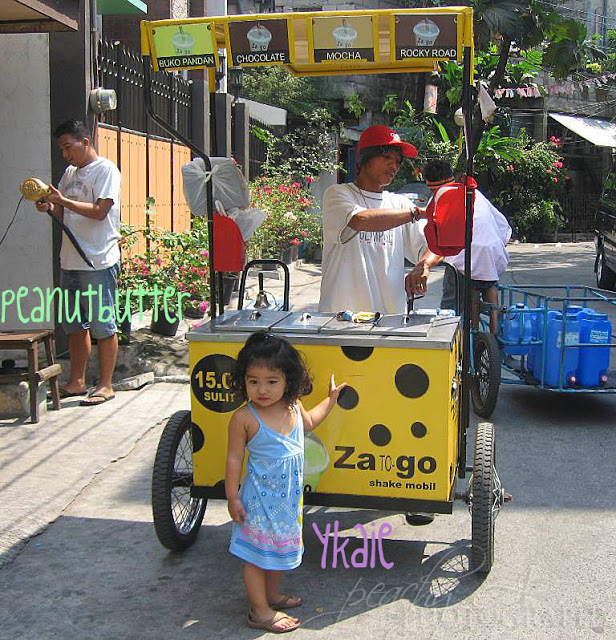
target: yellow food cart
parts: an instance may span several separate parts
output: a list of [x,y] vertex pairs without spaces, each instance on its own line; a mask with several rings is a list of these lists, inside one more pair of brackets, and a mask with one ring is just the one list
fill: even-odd
[[[505,497],[495,467],[495,437],[492,424],[480,424],[476,435],[474,465],[466,464],[466,436],[469,420],[469,326],[459,318],[422,310],[382,317],[378,323],[362,324],[339,320],[335,314],[290,312],[287,269],[283,309],[242,309],[243,282],[239,310],[224,310],[220,277],[214,272],[213,213],[211,186],[208,195],[210,253],[211,321],[188,333],[192,408],[176,413],[166,425],[159,444],[153,471],[152,493],[154,521],[159,540],[169,549],[180,550],[195,542],[208,499],[223,499],[227,428],[231,413],[244,402],[230,389],[229,380],[237,354],[251,332],[262,329],[284,336],[305,354],[314,375],[314,389],[302,402],[309,408],[327,393],[326,384],[332,371],[348,385],[328,419],[305,439],[304,504],[431,513],[452,513],[454,498],[467,500],[472,514],[472,567],[479,572],[489,572],[494,558],[494,522]],[[188,146],[209,165],[208,156],[183,137],[152,109],[148,57],[155,69],[207,69],[212,82],[219,48],[227,48],[227,59],[235,66],[283,64],[295,75],[363,74],[435,71],[440,60],[458,60],[464,66],[464,133],[467,139],[471,130],[472,41],[472,11],[468,6],[414,10],[328,11],[309,13],[246,15],[142,22],[142,52],[146,58],[146,104],[154,121]],[[470,273],[471,197],[466,197],[466,273]],[[456,491],[457,483],[471,471],[468,489]],[[472,175],[472,154],[467,153],[467,175]],[[467,296],[464,318],[469,318],[470,302]]]

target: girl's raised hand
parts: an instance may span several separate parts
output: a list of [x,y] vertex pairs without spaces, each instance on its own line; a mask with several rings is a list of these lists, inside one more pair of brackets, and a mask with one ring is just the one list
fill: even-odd
[[228,510],[231,517],[234,522],[239,525],[243,525],[247,515],[243,507],[242,501],[238,498],[236,499],[228,500]]
[[334,377],[334,374],[332,374],[330,380],[330,384],[329,397],[331,401],[335,403],[339,397],[340,393],[347,385],[347,383],[343,383],[337,386],[336,385]]

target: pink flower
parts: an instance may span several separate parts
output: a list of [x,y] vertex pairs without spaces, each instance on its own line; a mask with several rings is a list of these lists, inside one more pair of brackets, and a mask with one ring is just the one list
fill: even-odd
[[301,242],[298,238],[294,238],[290,243],[296,246],[300,244],[301,244]]
[[209,252],[206,250],[201,250],[199,254],[207,258],[208,256],[209,258]]
[[558,183],[558,178],[554,177],[553,179],[555,183]]
[[305,231],[300,231],[299,233],[301,234],[299,235],[306,236],[309,234]]
[[549,168],[546,172],[546,173],[551,174],[552,174],[552,170],[550,169]]
[[514,171],[514,167],[513,165],[509,165],[508,168],[509,171],[512,172]]
[[160,258],[156,258],[155,263],[158,267],[159,266],[162,264],[162,260]]
[[313,180],[314,179],[310,176],[307,177],[307,182],[310,184]]
[[559,162],[557,161],[555,161],[552,166],[556,168],[560,167],[559,166]]
[[208,309],[209,305],[210,304],[206,301],[201,301],[199,304],[199,311],[203,313]]

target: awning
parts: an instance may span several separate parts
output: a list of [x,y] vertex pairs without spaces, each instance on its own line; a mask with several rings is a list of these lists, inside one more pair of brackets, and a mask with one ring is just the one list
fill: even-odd
[[0,33],[44,33],[52,31],[79,30],[79,0],[0,0]]
[[549,113],[549,116],[579,136],[600,147],[616,148],[616,124],[606,120],[588,117]]
[[146,3],[141,0],[97,0],[97,13],[104,15],[117,15],[140,14],[146,14],[148,10]]
[[242,98],[241,100],[248,106],[250,117],[267,126],[278,127],[286,127],[287,121],[287,110],[251,100]]

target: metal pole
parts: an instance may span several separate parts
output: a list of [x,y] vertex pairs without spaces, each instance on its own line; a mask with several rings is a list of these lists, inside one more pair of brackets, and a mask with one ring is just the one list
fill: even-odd
[[466,438],[470,420],[470,388],[471,384],[470,365],[471,294],[470,283],[472,275],[471,268],[471,252],[473,199],[472,192],[468,187],[473,171],[472,113],[471,86],[471,47],[465,47],[463,58],[463,83],[462,106],[464,118],[464,127],[465,143],[467,159],[466,164],[465,233],[465,254],[462,325],[463,329],[462,344],[462,388],[460,410],[459,454],[458,476],[464,479],[466,470]]
[[[151,71],[150,62],[150,56],[143,56],[144,70],[144,91],[146,110],[151,119],[162,128],[188,147],[199,157],[203,158],[206,172],[210,173],[212,169],[210,160],[207,154],[182,135],[168,123],[154,112],[152,104],[150,80]],[[216,315],[216,274],[214,268],[214,243],[213,200],[212,185],[211,179],[206,182],[206,196],[208,227],[208,244],[210,264],[209,268],[210,290],[210,313],[212,321],[215,321]]]

